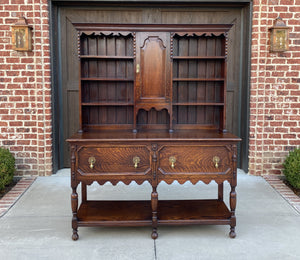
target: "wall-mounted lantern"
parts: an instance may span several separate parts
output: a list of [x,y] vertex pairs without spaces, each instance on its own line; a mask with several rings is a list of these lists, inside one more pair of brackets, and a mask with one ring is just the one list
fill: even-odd
[[283,52],[288,50],[289,48],[289,29],[283,21],[281,17],[279,17],[275,19],[274,25],[270,28],[269,29],[271,32],[270,47],[270,51],[273,52]]
[[11,26],[12,28],[12,49],[18,51],[31,51],[32,49],[32,27],[28,25],[26,20],[24,17],[20,17],[17,23],[16,24]]

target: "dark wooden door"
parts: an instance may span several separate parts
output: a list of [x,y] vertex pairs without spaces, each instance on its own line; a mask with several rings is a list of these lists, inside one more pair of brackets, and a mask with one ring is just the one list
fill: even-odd
[[249,8],[247,5],[229,6],[222,5],[218,6],[196,5],[190,7],[186,5],[175,5],[169,6],[159,5],[137,6],[139,5],[101,6],[97,6],[93,7],[67,7],[61,6],[57,8],[57,26],[53,29],[58,31],[57,63],[60,79],[55,87],[56,88],[58,112],[54,127],[60,129],[60,139],[59,146],[55,152],[61,156],[56,155],[57,158],[58,168],[69,167],[69,146],[64,140],[76,132],[79,128],[79,103],[78,90],[79,82],[78,35],[72,23],[111,23],[180,24],[234,24],[229,34],[228,61],[226,123],[226,129],[235,134],[243,138],[239,156],[242,163],[241,167],[247,169],[248,123],[248,56],[249,48],[248,44],[249,28]]
[[170,86],[170,78],[171,73],[170,68],[170,43],[169,45],[170,38],[169,33],[163,32],[139,32],[136,37],[137,39],[137,47],[136,49],[137,55],[136,59],[137,67],[136,71],[138,88],[140,90],[137,94],[137,103],[154,103],[163,104],[169,101],[170,97],[170,91],[167,86]]
[[[136,90],[135,97],[136,95],[134,119],[138,118],[138,124],[144,122],[144,125],[153,125],[158,123],[158,117],[164,118],[165,124],[168,119],[168,115],[166,115],[166,110],[171,117],[171,71],[170,48],[170,33],[164,32],[140,32],[136,33]],[[147,113],[143,112],[139,114],[141,109],[149,112]],[[136,121],[133,126],[136,130]]]

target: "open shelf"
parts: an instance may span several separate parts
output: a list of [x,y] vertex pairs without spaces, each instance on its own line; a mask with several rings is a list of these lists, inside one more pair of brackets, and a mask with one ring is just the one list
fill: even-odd
[[152,221],[151,202],[149,201],[88,201],[81,204],[77,214],[78,218],[78,222],[80,226],[99,225],[119,225],[130,226],[131,224],[138,225],[151,225]]
[[133,79],[119,78],[100,78],[92,77],[94,78],[90,77],[92,78],[81,78],[82,81],[117,81],[115,82],[122,81],[133,81],[131,82],[135,81]]
[[[88,201],[81,204],[77,214],[79,226],[112,226],[151,225],[152,221],[152,216],[151,201],[138,201]],[[231,214],[224,202],[216,200],[163,200],[158,202],[158,223],[167,225],[184,224],[229,224],[230,220]]]
[[201,81],[224,81],[224,78],[173,78],[173,81],[196,81],[194,82]]
[[135,58],[132,56],[111,56],[95,55],[81,55],[80,58],[83,59],[108,59],[125,60],[131,60]]
[[177,201],[169,200],[161,200],[158,204],[158,223],[161,224],[212,224],[216,222],[220,223],[220,219],[225,222],[221,224],[228,224],[231,216],[230,212],[227,207],[223,201],[213,200],[175,200]]
[[89,123],[87,124],[83,124],[83,129],[87,130],[88,129],[92,131],[98,132],[107,130],[111,130],[112,127],[119,130],[130,130],[131,133],[132,131],[132,124],[124,124],[126,123],[118,124],[112,124],[114,123],[108,124],[109,123],[105,124],[101,123],[95,124]]
[[85,106],[131,106],[135,105],[133,103],[125,102],[84,102],[80,105]]
[[205,59],[203,60],[208,59],[213,59],[211,60],[221,59],[221,60],[225,59],[225,56],[173,56],[173,59],[176,60],[187,60],[192,59],[196,60]]
[[180,106],[200,106],[198,105],[203,106],[224,106],[224,103],[210,102],[175,102],[177,103],[173,103],[173,105]]

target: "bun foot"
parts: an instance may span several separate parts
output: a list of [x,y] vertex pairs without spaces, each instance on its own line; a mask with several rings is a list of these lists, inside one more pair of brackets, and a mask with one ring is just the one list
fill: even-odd
[[157,231],[155,230],[154,229],[151,235],[152,239],[155,239],[153,240],[157,239],[158,235]]
[[236,234],[234,228],[231,228],[231,230],[229,234],[230,238],[235,238],[236,236]]
[[77,232],[73,232],[72,239],[73,240],[75,241],[78,240],[79,237]]

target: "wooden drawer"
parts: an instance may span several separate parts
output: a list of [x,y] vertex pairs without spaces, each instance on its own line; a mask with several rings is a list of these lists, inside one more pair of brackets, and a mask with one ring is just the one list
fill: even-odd
[[[88,174],[103,173],[116,175],[121,174],[130,174],[145,173],[150,171],[150,154],[148,149],[144,146],[126,146],[110,147],[104,146],[102,147],[83,147],[78,151],[77,158],[78,164],[78,169],[81,174]],[[138,157],[139,162],[137,163],[136,168],[133,161],[134,157]],[[90,161],[92,157],[96,160],[92,167]]]
[[[159,171],[164,174],[173,173],[191,174],[192,173],[224,173],[229,171],[231,167],[231,154],[229,150],[224,146],[205,146],[185,145],[177,146],[166,146],[161,149],[159,155]],[[175,160],[172,168],[172,159]]]

